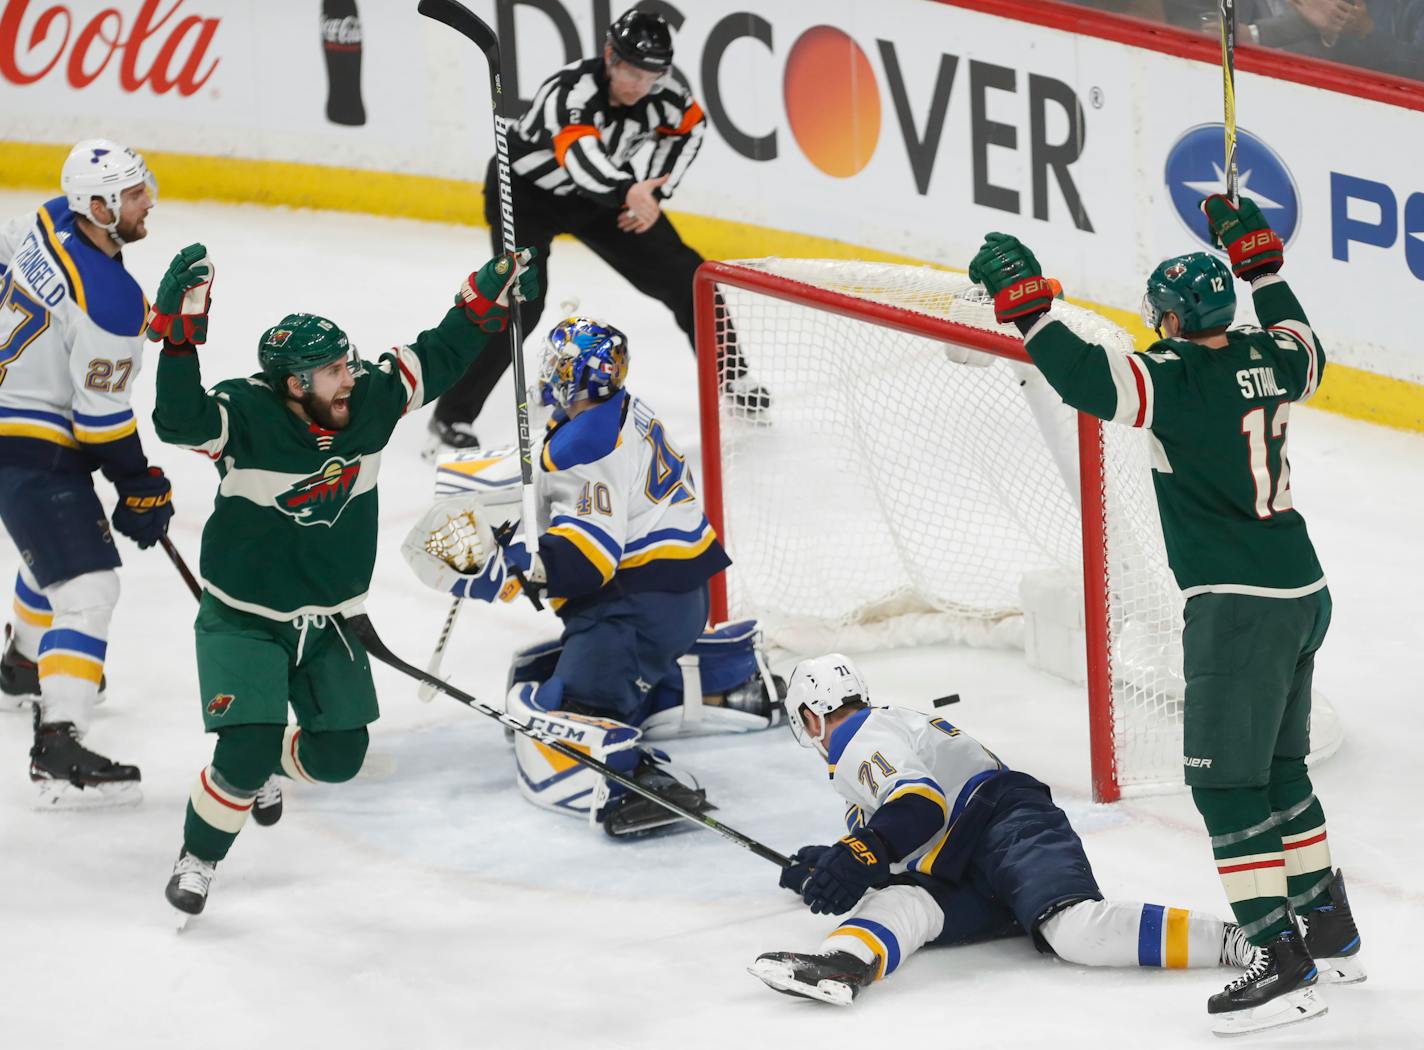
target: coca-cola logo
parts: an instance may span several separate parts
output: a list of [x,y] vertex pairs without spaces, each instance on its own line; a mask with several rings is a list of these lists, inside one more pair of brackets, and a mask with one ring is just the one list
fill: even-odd
[[[7,0],[0,22],[0,77],[16,85],[35,84],[62,66],[68,85],[79,90],[96,81],[117,57],[119,86],[132,94],[145,87],[160,96],[176,88],[180,96],[192,96],[208,82],[221,61],[208,54],[221,19],[192,14],[178,17],[187,0],[143,0],[130,24],[116,7],[105,7],[82,25],[66,3],[53,3],[42,10],[30,0]],[[152,57],[145,61],[142,51]]]
[[331,49],[356,48],[362,44],[362,34],[359,16],[346,16],[341,18],[331,17],[322,19],[322,35],[324,46]]

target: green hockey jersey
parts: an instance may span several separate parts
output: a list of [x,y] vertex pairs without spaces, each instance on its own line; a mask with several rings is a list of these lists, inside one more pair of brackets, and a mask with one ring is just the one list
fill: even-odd
[[204,526],[200,564],[206,589],[229,607],[284,621],[303,614],[328,615],[352,610],[366,598],[376,556],[378,515],[377,480],[382,452],[400,418],[437,397],[457,380],[491,337],[469,321],[461,307],[451,309],[438,327],[422,332],[412,344],[395,348],[358,377],[350,397],[350,424],[333,432],[298,417],[262,376],[228,380],[205,392],[201,380],[198,354],[165,348],[158,365],[154,430],[166,442],[198,451],[214,459],[221,480],[212,513]]
[[1155,487],[1168,561],[1185,596],[1215,592],[1294,598],[1326,586],[1304,519],[1292,504],[1287,443],[1291,405],[1307,400],[1318,388],[1326,357],[1293,293],[1282,278],[1272,274],[1254,282],[1253,296],[1262,328],[1231,328],[1225,348],[1208,348],[1180,339],[1161,339],[1143,353],[1123,355],[1084,341],[1046,314],[1026,334],[1024,348],[1066,404],[1104,420],[1150,430]]

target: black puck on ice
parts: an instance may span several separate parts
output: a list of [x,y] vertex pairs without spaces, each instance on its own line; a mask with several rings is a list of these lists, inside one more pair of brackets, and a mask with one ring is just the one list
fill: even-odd
[[959,694],[951,694],[934,699],[932,702],[933,707],[938,708],[960,702],[960,698]]

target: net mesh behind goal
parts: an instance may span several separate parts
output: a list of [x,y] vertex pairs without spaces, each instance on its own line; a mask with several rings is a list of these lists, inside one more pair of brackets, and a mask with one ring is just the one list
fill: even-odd
[[[927,267],[840,261],[764,259],[708,266],[699,278],[716,286],[699,294],[703,348],[736,346],[773,400],[768,412],[754,412],[716,393],[713,368],[704,374],[704,494],[735,564],[725,577],[727,614],[758,617],[770,640],[799,654],[952,640],[979,645],[1023,646],[1020,587],[1028,574],[1051,572],[1082,581],[1085,548],[1080,501],[1102,507],[1102,527],[1091,526],[1086,545],[1103,553],[1102,581],[1089,584],[1106,596],[1105,680],[1111,683],[1103,720],[1110,770],[1094,769],[1126,792],[1181,783],[1181,596],[1167,567],[1151,480],[1148,434],[1125,427],[1089,425],[1088,489],[1080,487],[1078,416],[1058,399],[1024,355],[1017,330],[994,322],[992,301],[966,278]],[[1059,301],[1052,313],[1083,337],[1117,352],[1132,353],[1131,336],[1098,314]],[[1317,746],[1338,740],[1338,727],[1317,713]]]

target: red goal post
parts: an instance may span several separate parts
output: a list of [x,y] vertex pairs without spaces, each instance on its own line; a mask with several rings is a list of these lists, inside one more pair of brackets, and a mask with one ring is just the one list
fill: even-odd
[[[882,302],[871,301],[735,263],[707,262],[696,273],[694,291],[702,452],[701,492],[707,515],[719,535],[727,539],[722,456],[722,398],[719,393],[720,313],[718,286],[736,288],[876,326],[975,350],[994,357],[1031,365],[1021,339]],[[1078,444],[1083,545],[1084,623],[1087,642],[1087,680],[1093,797],[1099,802],[1112,802],[1121,796],[1114,753],[1112,675],[1109,657],[1109,619],[1104,502],[1102,425],[1096,418],[1078,413]],[[714,623],[729,617],[726,574],[720,574],[711,582],[711,618]]]

